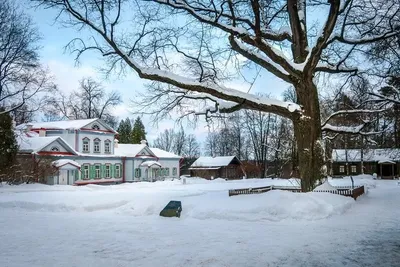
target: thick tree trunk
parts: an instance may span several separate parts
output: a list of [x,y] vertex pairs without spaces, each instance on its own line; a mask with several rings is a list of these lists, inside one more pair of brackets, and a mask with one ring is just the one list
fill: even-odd
[[304,115],[294,121],[294,130],[298,151],[298,160],[302,191],[305,192],[313,190],[316,185],[316,181],[322,178],[323,172],[324,156],[322,144],[320,113],[317,89],[311,78],[299,83],[296,87],[298,102],[304,109]]

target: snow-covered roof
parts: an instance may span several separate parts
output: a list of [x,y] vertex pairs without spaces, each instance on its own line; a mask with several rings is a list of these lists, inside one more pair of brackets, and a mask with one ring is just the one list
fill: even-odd
[[191,166],[191,168],[198,167],[221,167],[228,166],[232,161],[232,160],[236,158],[235,156],[222,156],[220,157],[199,157]]
[[52,165],[58,168],[62,167],[69,164],[70,165],[72,165],[78,168],[82,167],[81,166],[78,162],[68,159],[60,159],[55,161],[54,162],[53,160]]
[[19,152],[26,153],[35,153],[40,151],[44,148],[49,145],[53,142],[56,141],[60,143],[72,153],[76,154],[75,150],[66,142],[60,137],[58,136],[49,136],[41,137],[37,135],[30,134],[28,134],[32,132],[27,132],[15,130],[16,135],[16,139],[19,147]]
[[58,129],[62,130],[71,129],[71,130],[76,129],[80,129],[89,124],[93,122],[99,120],[96,118],[92,119],[70,120],[61,121],[43,122],[33,122],[22,124],[16,126],[16,129],[22,130],[27,128],[29,126],[34,129]]
[[155,161],[145,161],[139,165],[142,167],[150,167],[155,165],[159,167],[163,166],[159,163],[160,162]]
[[24,152],[37,152],[44,148],[56,140],[60,138],[61,137],[56,136],[53,136],[49,137],[39,137],[21,138],[17,138],[17,140],[19,147],[19,151]]
[[192,168],[192,167],[188,169],[190,170],[217,170],[221,168],[222,167],[196,167]]
[[[368,162],[376,162],[383,161],[381,162],[390,161],[400,161],[400,149],[390,148],[384,149],[367,149],[363,150],[363,161]],[[347,149],[347,153],[345,149],[334,149],[332,152],[332,158],[333,162],[346,162],[346,152],[347,154],[347,162],[361,162],[361,154],[362,154],[360,149]]]
[[181,158],[181,156],[174,154],[170,152],[165,151],[158,148],[150,148],[150,150],[157,156],[155,157],[162,158]]
[[147,146],[143,144],[118,144],[118,145],[114,150],[114,154],[120,156],[134,157]]

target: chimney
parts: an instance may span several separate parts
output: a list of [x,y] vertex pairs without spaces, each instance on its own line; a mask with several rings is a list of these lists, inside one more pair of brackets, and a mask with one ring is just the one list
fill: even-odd
[[118,141],[119,143],[118,139],[114,139],[114,148],[118,148]]
[[46,130],[42,129],[40,129],[39,132],[39,137],[45,137],[46,135]]
[[140,143],[147,146],[148,144],[146,140],[141,140],[141,142]]

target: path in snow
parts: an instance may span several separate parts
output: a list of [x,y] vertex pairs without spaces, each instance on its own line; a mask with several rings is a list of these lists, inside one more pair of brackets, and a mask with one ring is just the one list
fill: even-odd
[[[231,219],[197,219],[192,217],[167,219],[156,216],[132,216],[114,212],[113,208],[92,212],[78,211],[58,212],[9,208],[0,206],[0,266],[13,267],[96,266],[94,267],[124,266],[296,266],[399,266],[400,258],[400,187],[393,181],[379,181],[376,188],[370,189],[369,194],[358,199],[351,209],[341,215],[334,215],[330,218],[313,221],[287,219],[276,222],[268,220],[247,221]],[[49,195],[28,192],[19,194],[5,194],[0,196],[8,200],[27,194],[32,197],[49,199]],[[203,202],[208,195],[192,198]],[[116,196],[115,193],[103,193],[105,198]],[[151,201],[151,197],[144,200]],[[78,189],[83,192],[87,189]],[[52,198],[57,196],[51,193]],[[183,207],[185,212],[185,201]]]

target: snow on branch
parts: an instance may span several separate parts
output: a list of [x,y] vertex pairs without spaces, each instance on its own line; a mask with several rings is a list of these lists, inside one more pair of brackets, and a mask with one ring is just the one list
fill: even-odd
[[376,93],[370,92],[372,93],[368,93],[371,95],[379,99],[377,100],[380,101],[385,101],[390,103],[399,104],[400,104],[400,100],[395,99],[391,97],[388,97],[378,93]]
[[332,113],[325,121],[322,125],[322,127],[326,126],[331,119],[335,117],[340,115],[351,114],[365,114],[378,113],[383,112],[388,110],[386,109],[373,110],[365,109],[356,109],[352,110],[342,110]]

